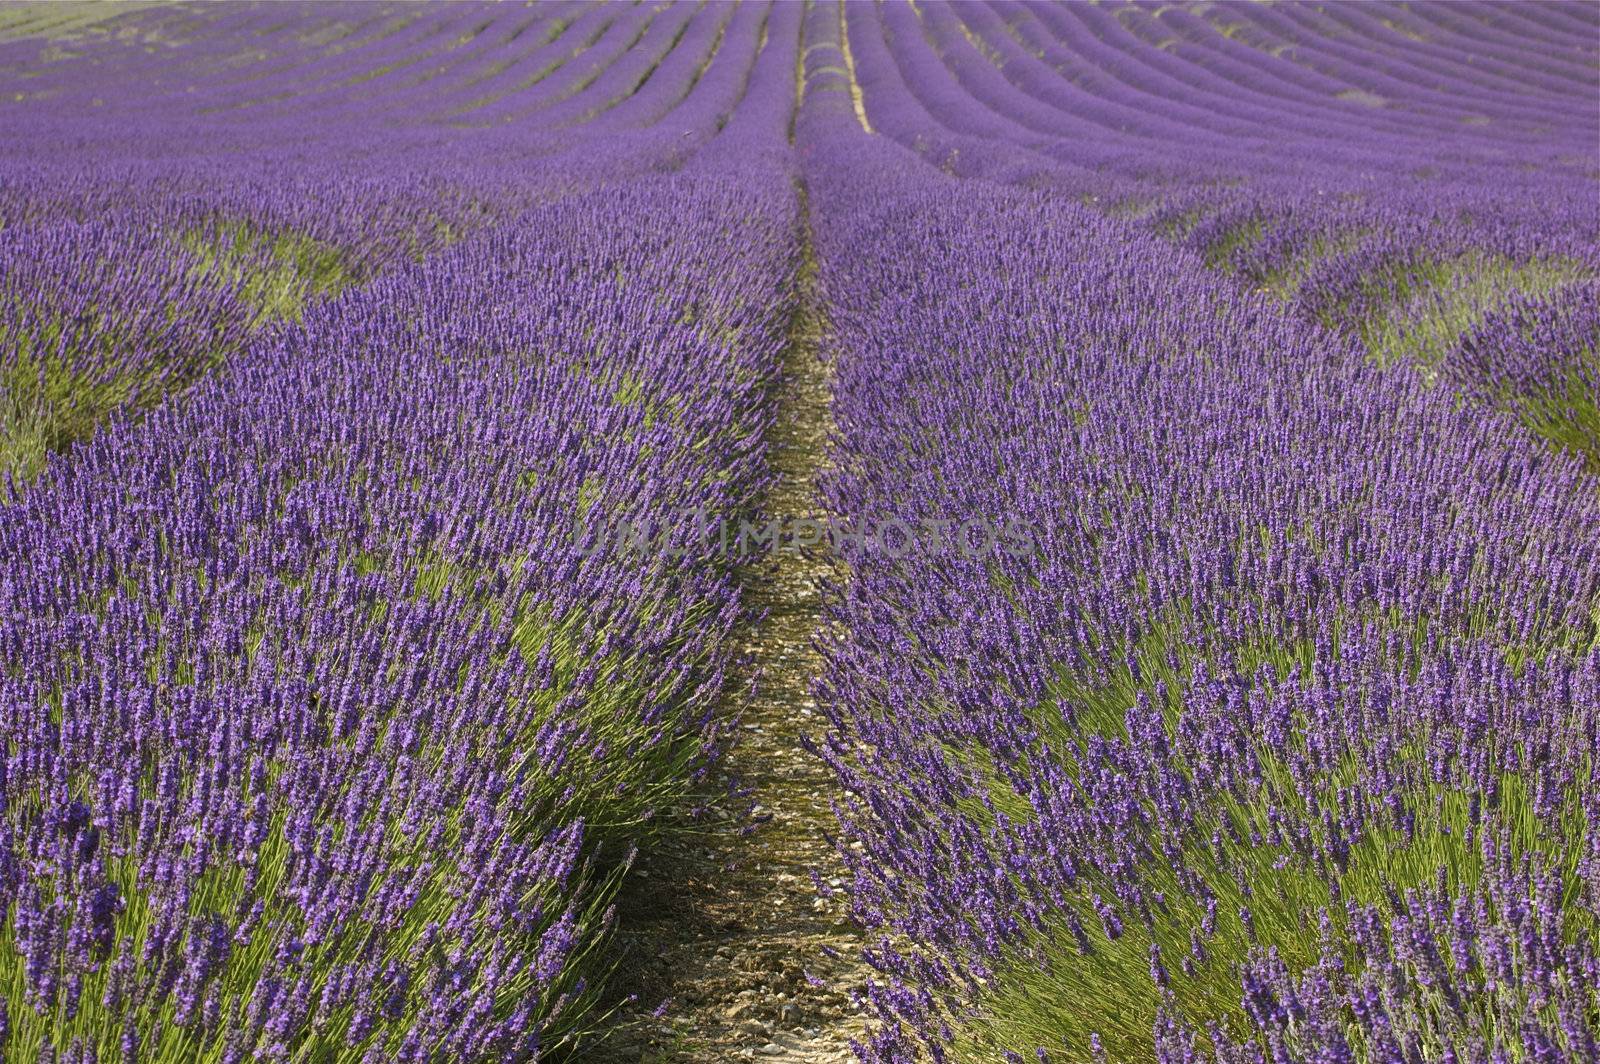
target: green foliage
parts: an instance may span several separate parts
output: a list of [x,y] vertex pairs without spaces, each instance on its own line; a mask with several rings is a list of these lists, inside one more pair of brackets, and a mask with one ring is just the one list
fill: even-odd
[[104,34],[108,28],[103,25],[106,21],[155,5],[141,2],[108,2],[104,0],[79,0],[73,3],[34,3],[10,5],[0,10],[0,41],[13,41],[35,38],[50,40],[73,40],[92,34]]
[[1373,357],[1386,365],[1402,360],[1433,368],[1467,333],[1481,324],[1486,315],[1517,295],[1542,295],[1586,275],[1582,266],[1575,261],[1560,259],[1536,260],[1520,263],[1501,255],[1471,252],[1451,258],[1397,265],[1376,272],[1362,281],[1363,304],[1371,308],[1356,321],[1356,331]]
[[[7,474],[25,483],[42,471],[46,455],[90,434],[106,415],[129,402],[159,375],[156,367],[145,366],[137,373],[111,377],[74,371],[55,353],[66,323],[58,320],[35,332],[12,333],[0,328],[0,343],[14,351],[9,365],[0,366],[0,501],[4,501],[3,475]],[[76,351],[72,359],[90,365],[112,359],[122,338],[112,323],[90,330],[98,352]]]
[[240,296],[253,312],[255,326],[277,319],[299,320],[307,303],[316,297],[334,295],[357,280],[355,269],[343,251],[307,235],[290,231],[271,233],[245,221],[221,221],[209,230],[199,229],[182,234],[181,244],[199,258],[198,273],[220,284],[237,286]]
[[1203,252],[1204,259],[1208,267],[1232,272],[1232,257],[1238,249],[1252,247],[1263,238],[1265,231],[1263,221],[1256,219],[1230,228],[1217,240],[1208,245]]
[[1360,230],[1352,230],[1335,237],[1318,236],[1280,265],[1268,272],[1260,281],[1261,289],[1281,300],[1292,300],[1315,268],[1323,262],[1334,256],[1354,249],[1365,234]]
[[1561,386],[1545,391],[1507,397],[1507,401],[1519,418],[1531,431],[1582,457],[1593,471],[1600,474],[1600,400],[1585,377],[1574,372]]

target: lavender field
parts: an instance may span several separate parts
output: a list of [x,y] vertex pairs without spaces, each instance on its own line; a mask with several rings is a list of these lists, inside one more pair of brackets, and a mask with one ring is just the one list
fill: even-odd
[[1600,6],[1588,0],[1339,2],[669,0],[421,4],[417,3],[0,3],[0,1061],[789,1061],[1236,1064],[1549,1064],[1600,1061]]

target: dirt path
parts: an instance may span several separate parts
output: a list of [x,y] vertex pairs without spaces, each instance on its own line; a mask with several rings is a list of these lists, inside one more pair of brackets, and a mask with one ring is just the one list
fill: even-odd
[[[621,1014],[619,1030],[584,1058],[603,1061],[718,1062],[741,1059],[840,1062],[854,1060],[847,1043],[864,1029],[850,996],[864,981],[859,938],[844,916],[843,896],[819,897],[811,873],[838,884],[837,858],[823,836],[835,823],[827,801],[834,784],[824,767],[802,749],[799,736],[819,723],[810,687],[821,666],[811,642],[821,620],[818,581],[828,573],[828,560],[787,547],[748,567],[746,575],[754,607],[767,615],[746,634],[743,648],[759,678],[756,696],[744,712],[741,738],[726,767],[750,793],[713,809],[707,828],[692,844],[672,844],[645,855],[617,915],[626,955],[619,977],[639,1001]],[[787,520],[816,516],[816,480],[824,461],[831,422],[828,373],[819,356],[820,333],[813,265],[808,244],[800,278],[801,302],[791,328],[772,441],[776,483],[766,503],[769,516]],[[754,801],[757,827],[742,814]]]

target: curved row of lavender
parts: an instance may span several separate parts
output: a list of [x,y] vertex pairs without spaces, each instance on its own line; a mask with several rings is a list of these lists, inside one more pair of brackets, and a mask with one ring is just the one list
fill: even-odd
[[[1266,289],[1307,317],[1356,337],[1380,360],[1450,361],[1465,335],[1517,298],[1548,301],[1551,316],[1600,274],[1600,197],[1595,190],[1600,109],[1600,21],[1590,5],[1465,3],[1396,5],[1074,4],[999,0],[947,5],[848,5],[845,16],[870,126],[954,174],[1054,190],[1139,221],[1192,249],[1251,289]],[[1546,406],[1566,382],[1551,377],[1509,407]],[[1526,423],[1565,445],[1583,428],[1535,419]]]
[[734,111],[765,29],[766,9],[652,7],[555,4],[508,12],[476,4],[436,8],[357,4],[301,8],[288,20],[266,8],[236,8],[199,17],[170,9],[123,17],[93,43],[0,45],[0,69],[24,91],[5,101],[6,158],[0,161],[0,339],[0,471],[26,480],[115,409],[151,405],[215,367],[251,333],[298,315],[306,303],[372,279],[393,263],[422,259],[491,222],[601,181],[680,165]]
[[[579,1044],[594,1027],[611,907],[637,846],[675,827],[724,743],[732,630],[746,619],[734,578],[715,557],[640,558],[593,549],[574,526],[624,514],[663,522],[694,509],[714,520],[749,510],[764,484],[768,394],[791,313],[798,218],[786,155],[801,20],[786,6],[350,6],[165,8],[126,15],[44,63],[37,42],[6,45],[0,65],[29,93],[0,119],[17,151],[2,175],[7,402],[29,381],[77,419],[0,508],[0,1045],[8,1060],[521,1060]],[[274,269],[295,306],[270,314],[256,297]],[[334,262],[339,282],[316,292],[301,259]]]
[[[1600,487],[1580,455],[1540,445],[1527,426],[1594,416],[1595,10],[1571,6],[995,5],[814,7],[807,23],[807,91],[797,130],[831,332],[839,431],[827,505],[845,525],[919,529],[912,549],[858,548],[828,597],[822,753],[834,770],[852,910],[869,931],[874,1025],[864,1060],[1585,1061],[1600,1056]],[[1378,364],[1368,310],[1449,293],[1437,255],[1511,275],[1431,343],[1452,351],[1437,376],[1427,356]],[[1350,237],[1348,254],[1311,263],[1288,304],[1213,270],[1202,252],[1253,219],[1259,253],[1292,256]],[[1211,236],[1186,247],[1108,205],[1148,202],[1175,217],[1214,207]],[[982,550],[984,527],[1023,529],[1032,550]],[[1526,424],[1463,401],[1457,387],[1523,413]]]

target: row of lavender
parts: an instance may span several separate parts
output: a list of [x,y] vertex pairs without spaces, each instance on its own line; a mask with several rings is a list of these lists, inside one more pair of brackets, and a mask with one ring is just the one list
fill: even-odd
[[[298,314],[304,302],[370,277],[390,262],[437,248],[471,213],[472,202],[460,190],[417,171],[389,174],[313,162],[343,130],[302,127],[291,149],[266,150],[236,125],[204,120],[191,96],[212,94],[236,81],[268,91],[226,57],[248,43],[235,16],[215,23],[153,19],[118,22],[116,37],[44,49],[28,38],[0,46],[8,82],[18,87],[4,116],[12,148],[0,173],[0,287],[4,347],[0,359],[0,470],[21,481],[37,476],[50,454],[85,438],[114,410],[155,404],[235,354],[259,327]],[[281,26],[274,36],[283,57],[311,67],[318,54]],[[135,48],[144,41],[183,41],[184,47]],[[182,79],[182,97],[160,83]]]
[[1469,352],[1486,344],[1519,346],[1544,317],[1572,322],[1573,309],[1593,306],[1600,269],[1600,200],[1594,192],[1600,30],[1592,7],[1565,4],[1289,5],[1279,8],[1231,3],[1060,5],[1010,1],[922,7],[850,5],[846,17],[866,116],[873,127],[959,175],[1053,189],[1141,222],[1191,248],[1250,288],[1271,291],[1305,317],[1354,336],[1383,361],[1405,358],[1437,365],[1547,437],[1577,450],[1600,469],[1600,424],[1592,382],[1600,320],[1587,310],[1575,336],[1508,376]]
[[[60,403],[80,407],[88,381],[118,390],[0,509],[0,1045],[9,1059],[516,1060],[577,1044],[593,1030],[611,908],[637,846],[675,823],[724,744],[723,688],[742,608],[735,580],[715,558],[640,560],[589,550],[575,526],[621,514],[644,519],[746,512],[764,484],[767,394],[788,325],[796,254],[796,199],[784,163],[800,12],[783,6],[395,10],[354,7],[147,12],[62,65],[59,88],[86,98],[32,129],[26,149],[51,175],[4,179],[10,252],[1,260],[19,327],[5,342],[15,365],[61,360]],[[184,234],[209,223],[242,255],[288,231],[361,267],[269,325],[250,304],[247,279],[184,254]],[[458,129],[414,110],[479,97],[531,55],[497,97],[524,119]],[[131,174],[152,186],[124,200],[113,192]],[[101,112],[87,98],[123,85]]]
[[[1030,553],[936,550],[855,552],[829,598],[823,755],[835,770],[848,889],[877,971],[866,1059],[1263,1061],[1590,1060],[1600,1054],[1600,709],[1600,486],[1578,457],[1539,446],[1516,421],[1485,417],[1412,362],[1381,369],[1357,330],[1336,329],[1209,269],[1202,257],[1100,207],[1231,177],[1233,202],[1276,209],[1236,145],[1186,176],[1208,123],[1170,93],[1147,92],[1141,137],[1083,106],[1138,73],[1090,62],[1026,75],[1019,41],[1059,47],[1065,21],[1193,19],[1185,10],[997,5],[815,8],[807,24],[808,94],[798,127],[836,363],[839,437],[827,505],[846,524],[1020,526]],[[1593,183],[1560,162],[1600,125],[1589,111],[1554,135],[1477,139],[1441,99],[1358,126],[1331,95],[1269,115],[1236,83],[1231,102],[1244,146],[1311,117],[1281,168],[1329,189],[1331,222],[1385,225],[1399,249],[1431,247],[1418,195],[1349,201],[1351,170],[1395,160],[1407,145],[1463,156],[1461,172],[1430,179],[1450,211],[1480,205],[1452,237],[1481,254],[1566,255],[1592,266],[1592,209],[1572,196]],[[1500,398],[1562,356],[1594,358],[1593,286],[1511,303],[1470,329],[1452,370]],[[1540,92],[1594,73],[1511,47],[1467,24],[1474,64],[1508,64]],[[1476,105],[1536,116],[1538,100],[1507,95],[1503,70],[1467,80]],[[1205,7],[1233,18],[1371,21],[1375,11]],[[1221,89],[1242,71],[1197,59],[1188,43],[1131,50],[1140,66],[1216,66]],[[1501,196],[1486,187],[1495,142],[1540,164]],[[1403,302],[1405,270],[1362,269],[1363,297]],[[1325,48],[1379,70],[1384,51],[1328,40]],[[1591,12],[1536,6],[1526,20],[1590,24]],[[1406,7],[1382,17],[1463,21],[1440,9]],[[1526,186],[1569,190],[1564,199],[1520,200]]]
[[[692,9],[568,4],[507,13],[475,5],[447,8],[312,7],[286,23],[266,9],[233,9],[197,23],[156,12],[127,24],[113,40],[182,40],[179,48],[94,47],[41,65],[36,45],[11,44],[10,75],[31,88],[5,114],[12,147],[0,170],[0,471],[26,480],[115,409],[152,405],[217,365],[261,327],[298,314],[305,303],[370,279],[393,263],[424,258],[498,217],[626,173],[679,166],[733,112],[751,72],[769,14],[766,7]],[[593,136],[625,144],[602,159],[586,156]]]

